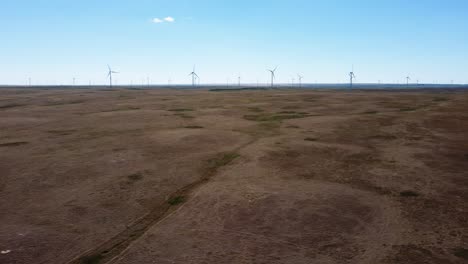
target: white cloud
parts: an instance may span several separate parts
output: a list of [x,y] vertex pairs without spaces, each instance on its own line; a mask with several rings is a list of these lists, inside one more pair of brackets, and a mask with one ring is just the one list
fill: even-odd
[[175,19],[174,18],[169,16],[169,17],[164,18],[164,21],[172,23],[173,22],[175,22]]
[[163,23],[164,21],[158,18],[153,18],[152,21],[154,23]]

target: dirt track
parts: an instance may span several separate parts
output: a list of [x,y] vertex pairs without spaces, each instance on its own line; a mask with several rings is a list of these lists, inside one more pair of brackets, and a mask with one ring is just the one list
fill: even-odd
[[468,93],[458,92],[287,91],[283,90],[239,92],[144,90],[26,90],[1,89],[0,94],[0,243],[0,251],[11,251],[0,255],[0,263],[318,263],[466,263],[468,259],[468,121]]

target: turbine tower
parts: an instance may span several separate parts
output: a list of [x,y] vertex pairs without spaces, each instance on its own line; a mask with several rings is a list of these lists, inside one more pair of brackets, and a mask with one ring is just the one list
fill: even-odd
[[111,89],[112,87],[112,74],[116,73],[116,74],[120,72],[112,71],[112,70],[110,66],[108,64],[108,75],[110,86]]
[[242,86],[241,85],[241,76],[239,72],[238,81],[238,87]]
[[409,75],[406,77],[407,87],[409,87],[409,82],[411,79]]
[[269,71],[271,74],[271,88],[275,87],[274,86],[275,73],[278,67],[274,67],[276,68],[273,70],[266,70]]
[[299,88],[302,88],[302,79],[305,77],[299,74],[297,74],[299,83]]
[[193,71],[188,75],[191,76],[192,76],[192,86],[195,87],[195,82],[196,78],[200,78],[199,77],[196,73],[195,70],[195,66],[194,64]]
[[353,70],[349,73],[350,81],[350,88],[354,87],[353,86],[353,80],[357,78],[356,77],[354,73],[354,65],[352,69]]

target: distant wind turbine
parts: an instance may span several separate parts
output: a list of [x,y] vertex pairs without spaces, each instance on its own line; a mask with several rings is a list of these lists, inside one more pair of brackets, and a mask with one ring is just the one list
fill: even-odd
[[241,76],[239,72],[238,81],[238,87],[242,86],[241,85]]
[[195,66],[194,64],[193,71],[188,75],[191,76],[192,76],[192,86],[195,87],[195,82],[196,78],[200,78],[199,77],[196,73],[195,70]]
[[112,74],[116,73],[114,74],[116,74],[120,72],[112,71],[112,70],[110,66],[108,64],[108,76],[111,89],[112,87]]
[[276,68],[273,70],[266,70],[269,71],[271,74],[271,86],[273,89],[274,85],[274,80],[276,76],[275,77],[275,73],[278,67],[274,67]]
[[353,70],[349,73],[350,81],[350,88],[354,87],[353,86],[353,80],[357,78],[356,77],[354,73],[354,65],[352,69]]
[[411,80],[410,76],[408,76],[406,77],[407,87],[409,86],[409,81]]
[[299,83],[299,88],[302,88],[302,79],[305,77],[299,74],[297,74]]

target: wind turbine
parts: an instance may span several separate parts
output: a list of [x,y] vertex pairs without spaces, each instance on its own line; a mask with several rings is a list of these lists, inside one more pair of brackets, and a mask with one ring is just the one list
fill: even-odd
[[303,87],[302,86],[302,79],[305,77],[299,74],[297,74],[299,83],[299,88]]
[[354,69],[349,73],[350,81],[350,88],[354,87],[353,86],[353,80],[357,78],[356,77],[354,73]]
[[241,76],[239,72],[238,81],[238,87],[242,86],[241,85]]
[[116,73],[116,74],[120,72],[112,71],[112,70],[110,66],[108,64],[108,71],[109,69],[108,74],[108,76],[110,84],[110,88],[112,88],[112,74]]
[[409,85],[409,81],[411,80],[410,76],[407,76],[406,78],[407,84],[407,88]]
[[275,73],[278,67],[274,67],[276,68],[273,70],[266,70],[269,71],[271,74],[271,86],[273,89],[274,85]]
[[200,78],[199,77],[196,73],[195,70],[195,66],[194,64],[193,71],[188,75],[191,76],[192,76],[192,86],[195,87],[195,82],[196,78]]

